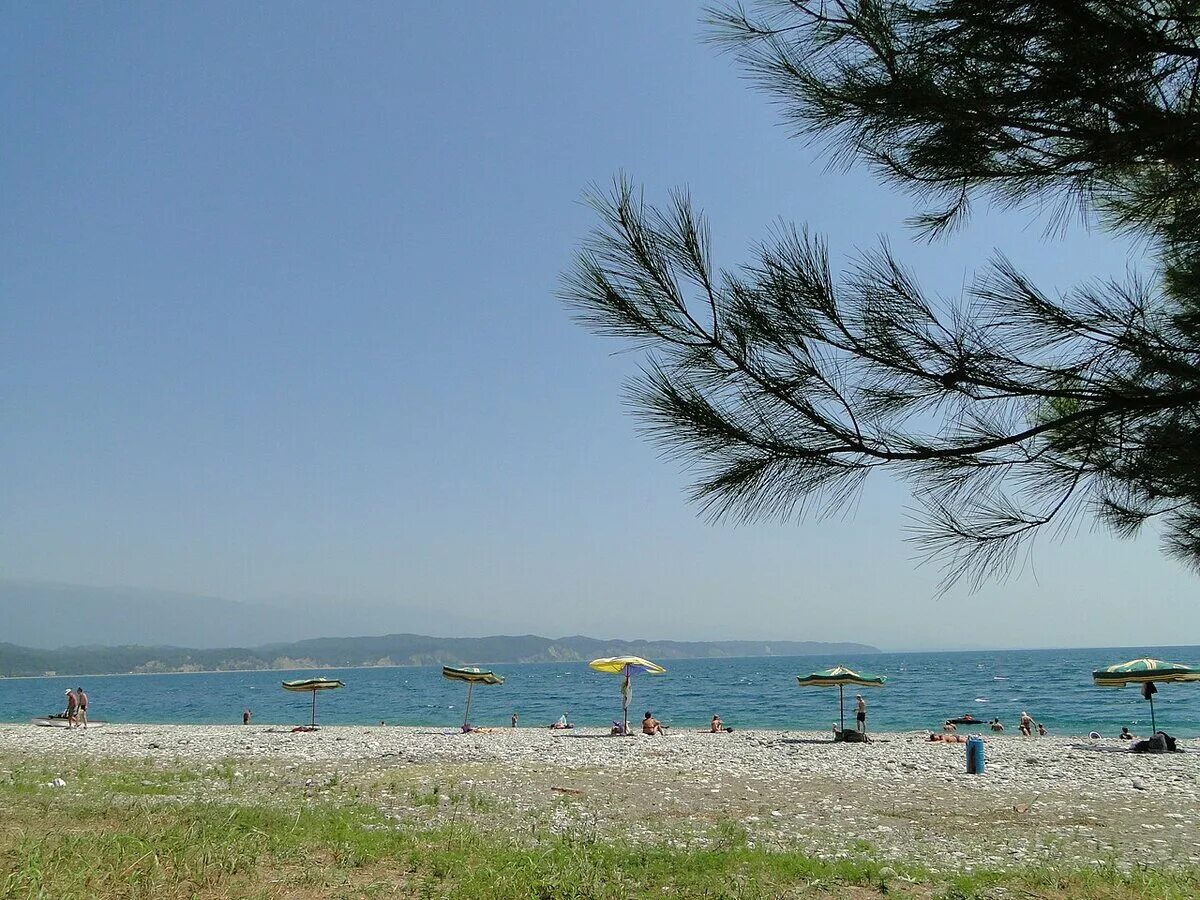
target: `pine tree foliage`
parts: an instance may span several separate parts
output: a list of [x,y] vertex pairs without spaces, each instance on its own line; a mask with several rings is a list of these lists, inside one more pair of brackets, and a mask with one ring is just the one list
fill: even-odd
[[1105,227],[1135,236],[1147,250],[1151,275],[1101,282],[1081,272],[1079,286],[1052,297],[999,256],[953,304],[928,296],[887,245],[859,254],[845,270],[833,271],[825,241],[803,229],[780,227],[736,272],[715,267],[706,222],[683,193],[655,207],[624,177],[591,198],[601,220],[564,281],[563,296],[587,326],[646,348],[648,361],[630,392],[650,435],[696,468],[695,498],[709,514],[747,519],[798,516],[843,508],[873,469],[887,469],[909,482],[920,509],[913,537],[921,554],[943,564],[947,584],[1005,571],[1036,532],[1090,515],[1126,536],[1159,517],[1166,552],[1200,566],[1200,4],[1159,0],[950,0],[918,2],[774,0],[712,13],[716,39],[735,53],[801,135],[819,140],[842,162],[862,161],[922,204],[913,226],[933,239],[960,223],[978,199],[1069,217],[1077,211]]

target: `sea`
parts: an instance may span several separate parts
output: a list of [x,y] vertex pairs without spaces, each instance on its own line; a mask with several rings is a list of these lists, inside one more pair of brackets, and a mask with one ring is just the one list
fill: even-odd
[[[944,719],[969,714],[986,722],[998,717],[1012,732],[1025,710],[1055,735],[1117,734],[1124,725],[1141,736],[1150,732],[1151,711],[1136,685],[1120,689],[1094,687],[1090,676],[1094,669],[1144,656],[1200,666],[1200,646],[1046,650],[886,653],[849,657],[817,656],[663,660],[664,675],[635,677],[630,719],[638,721],[646,710],[676,729],[704,729],[715,713],[733,728],[826,731],[840,718],[837,688],[799,688],[795,676],[838,664],[887,676],[886,687],[861,689],[869,704],[868,727],[875,731],[939,730]],[[22,678],[0,679],[0,721],[21,722],[64,709],[64,690],[82,685],[90,696],[90,717],[116,723],[240,724],[243,710],[252,710],[254,724],[292,725],[309,722],[311,695],[283,692],[280,680],[319,676],[341,679],[346,688],[317,695],[317,722],[330,725],[402,725],[452,729],[462,725],[467,685],[442,678],[439,666]],[[502,685],[475,687],[469,719],[474,726],[508,726],[515,712],[521,726],[546,726],[565,714],[574,725],[605,727],[621,717],[620,677],[594,672],[583,662],[496,665],[492,668],[506,679]],[[1161,684],[1153,704],[1158,727],[1180,737],[1200,737],[1200,683]],[[855,689],[845,692],[846,721],[852,725]]]

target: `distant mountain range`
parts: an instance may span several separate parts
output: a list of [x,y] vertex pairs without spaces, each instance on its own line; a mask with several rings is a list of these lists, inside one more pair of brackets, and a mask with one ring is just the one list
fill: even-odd
[[246,602],[193,594],[122,587],[99,587],[6,579],[0,581],[0,638],[18,645],[49,649],[76,644],[166,646],[221,648],[238,645],[256,647],[271,641],[296,641],[326,635],[347,635],[420,630],[454,634],[477,635],[506,629],[503,620],[461,616],[453,609],[417,610],[400,603],[332,603],[324,598],[288,598],[276,604]]
[[452,638],[407,634],[396,634],[374,637],[320,638],[246,648],[229,647],[204,649],[163,646],[64,647],[50,651],[0,642],[0,676],[85,675],[251,669],[327,669],[360,666],[451,664],[456,665],[573,661],[628,654],[655,659],[834,655],[851,657],[880,652],[877,648],[855,643],[723,641],[701,642],[605,640],[581,636],[554,639],[532,635]]

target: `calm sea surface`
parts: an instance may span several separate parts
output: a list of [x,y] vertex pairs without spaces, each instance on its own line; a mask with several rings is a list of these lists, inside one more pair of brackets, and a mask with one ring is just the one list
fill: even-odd
[[[823,730],[837,718],[838,690],[797,687],[794,676],[839,663],[889,677],[885,688],[864,690],[869,703],[869,726],[878,731],[933,728],[949,717],[970,714],[985,721],[997,716],[1012,730],[1024,708],[1056,734],[1082,735],[1094,729],[1112,737],[1125,725],[1142,734],[1149,732],[1150,710],[1136,687],[1109,689],[1093,687],[1089,674],[1096,668],[1142,656],[1200,665],[1200,647],[879,654],[859,658],[787,657],[665,661],[666,675],[635,678],[631,719],[648,709],[676,728],[702,728],[715,712],[733,727]],[[255,724],[294,724],[308,721],[310,695],[283,692],[280,680],[321,675],[343,679],[347,688],[318,696],[318,720],[325,724],[393,724],[454,727],[462,722],[465,684],[443,680],[437,667],[359,669],[0,679],[0,721],[18,722],[63,709],[64,689],[82,684],[90,696],[92,718],[131,723],[238,723],[244,708],[253,710]],[[619,677],[592,672],[585,663],[496,665],[506,684],[475,689],[471,718],[474,725],[505,725],[516,711],[523,726],[548,724],[566,711],[576,725],[603,726],[621,715]],[[1200,683],[1162,685],[1154,703],[1159,726],[1180,737],[1200,737]],[[853,691],[847,690],[847,714],[852,719]]]

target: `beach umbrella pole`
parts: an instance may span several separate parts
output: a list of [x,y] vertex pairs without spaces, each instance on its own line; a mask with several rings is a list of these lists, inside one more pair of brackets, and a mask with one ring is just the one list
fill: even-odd
[[468,690],[464,715],[463,728],[466,729],[468,725],[469,713],[471,702],[474,682],[468,681]]
[[628,670],[625,675],[625,680],[626,690],[622,692],[623,702],[623,724],[624,734],[628,736],[628,710],[632,697],[632,683]]
[[844,686],[839,683],[839,701],[840,721],[841,731],[845,732],[844,717]]
[[1157,733],[1154,707],[1153,696],[1151,693],[1149,700],[1152,718],[1152,735]]
[[311,721],[310,726],[316,728],[316,720],[315,716],[317,691],[313,689],[312,694]]

